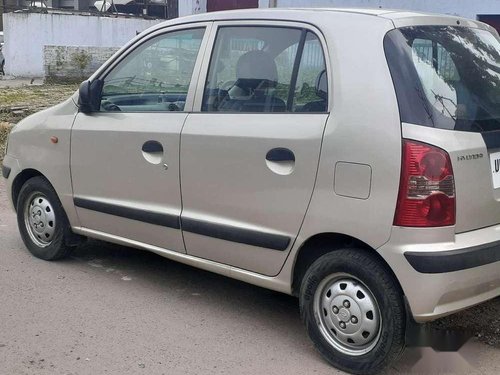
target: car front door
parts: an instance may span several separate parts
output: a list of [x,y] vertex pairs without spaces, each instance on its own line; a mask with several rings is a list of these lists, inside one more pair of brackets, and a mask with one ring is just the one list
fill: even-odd
[[298,24],[273,21],[272,26],[262,22],[241,21],[236,22],[221,22],[212,34],[210,43],[213,47],[201,71],[207,74],[200,81],[195,102],[195,112],[189,115],[181,135],[181,180],[183,203],[181,219],[187,254],[219,262],[266,275],[276,275],[284,263],[298,233],[312,194],[318,165],[322,136],[328,115],[327,70],[319,34]]
[[180,252],[185,252],[180,225],[181,202],[179,172],[179,146],[181,129],[192,106],[202,51],[206,43],[205,33],[210,24],[193,24],[158,31],[148,36],[130,48],[102,74],[103,86],[99,111],[88,114],[78,113],[73,126],[71,144],[71,171],[73,186],[74,200],[81,226],[85,229]]

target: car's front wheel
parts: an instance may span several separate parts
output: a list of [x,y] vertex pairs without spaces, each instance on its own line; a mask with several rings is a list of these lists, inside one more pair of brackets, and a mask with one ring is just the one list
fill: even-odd
[[325,359],[337,368],[356,374],[371,374],[379,371],[397,358],[401,353],[404,347],[405,319],[405,310],[401,290],[393,277],[375,256],[363,250],[357,249],[345,249],[331,252],[319,258],[311,265],[303,279],[300,294],[301,315],[306,325],[308,333],[313,342]]
[[37,257],[46,260],[54,260],[62,258],[68,255],[73,247],[67,245],[66,237],[70,235],[68,220],[57,195],[50,183],[44,177],[38,176],[32,178],[25,182],[20,191],[16,205],[18,225],[23,242],[31,253]]

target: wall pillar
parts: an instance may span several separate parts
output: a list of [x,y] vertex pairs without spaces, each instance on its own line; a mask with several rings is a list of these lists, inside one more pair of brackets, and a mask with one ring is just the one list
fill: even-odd
[[[89,9],[89,0],[74,0],[74,9],[77,10],[84,11],[88,11]],[[55,0],[57,1],[59,0]]]
[[59,8],[60,6],[60,0],[46,0],[47,7],[50,8]]

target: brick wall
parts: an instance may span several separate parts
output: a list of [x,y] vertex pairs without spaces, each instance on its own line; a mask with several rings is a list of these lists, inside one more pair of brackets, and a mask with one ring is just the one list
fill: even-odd
[[119,49],[112,47],[87,47],[65,46],[53,46],[49,45],[44,47],[43,56],[45,77],[50,80],[78,81],[87,78],[91,75],[107,60]]

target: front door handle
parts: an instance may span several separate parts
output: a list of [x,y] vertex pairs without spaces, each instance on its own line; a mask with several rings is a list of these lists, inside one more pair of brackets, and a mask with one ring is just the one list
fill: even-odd
[[272,148],[274,149],[269,150],[267,154],[266,155],[266,160],[272,162],[295,162],[295,157],[294,153],[290,150],[286,148]]
[[149,140],[142,145],[142,154],[145,160],[150,163],[156,165],[161,163],[164,158],[164,149],[161,143],[153,140]]

